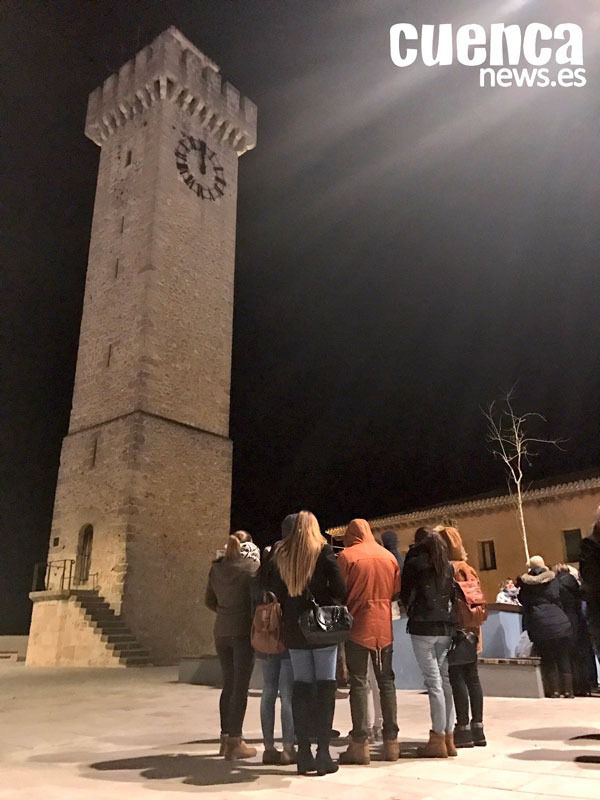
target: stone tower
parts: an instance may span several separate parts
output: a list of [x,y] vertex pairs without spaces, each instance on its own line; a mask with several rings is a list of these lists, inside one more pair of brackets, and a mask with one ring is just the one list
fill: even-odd
[[105,639],[98,624],[95,639],[82,631],[91,618],[79,601],[96,589],[106,612],[123,623],[154,664],[175,663],[181,656],[210,651],[212,622],[203,602],[207,572],[216,548],[222,545],[229,530],[232,444],[228,437],[238,157],[256,145],[256,106],[221,78],[217,67],[177,30],[171,27],[90,95],[85,131],[101,150],[70,425],[62,449],[45,581],[31,596],[34,602],[28,664],[83,664],[112,663],[105,653],[97,655],[92,642]]

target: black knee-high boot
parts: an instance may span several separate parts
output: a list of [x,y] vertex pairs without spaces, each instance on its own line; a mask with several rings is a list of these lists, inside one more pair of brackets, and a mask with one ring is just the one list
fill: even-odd
[[317,775],[331,774],[337,772],[339,767],[331,758],[329,747],[335,709],[335,700],[337,684],[335,680],[332,681],[317,681],[317,712],[316,716],[317,728],[317,740],[318,746],[316,760]]
[[310,729],[313,712],[313,684],[295,681],[293,685],[292,705],[295,733],[298,745],[297,772],[303,775],[316,771],[317,767],[311,750],[310,739]]

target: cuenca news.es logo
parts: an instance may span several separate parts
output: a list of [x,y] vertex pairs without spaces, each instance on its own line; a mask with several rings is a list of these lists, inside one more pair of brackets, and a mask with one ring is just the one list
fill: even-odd
[[516,24],[493,23],[488,29],[478,24],[465,24],[455,30],[452,24],[422,25],[420,31],[411,23],[397,23],[390,27],[390,53],[393,64],[404,69],[416,63],[419,56],[426,66],[449,66],[456,62],[466,66],[479,67],[479,83],[480,87],[520,88],[545,87],[582,88],[587,82],[583,56],[583,32],[581,26],[571,23],[559,24],[553,28],[543,23],[532,23],[523,28]]

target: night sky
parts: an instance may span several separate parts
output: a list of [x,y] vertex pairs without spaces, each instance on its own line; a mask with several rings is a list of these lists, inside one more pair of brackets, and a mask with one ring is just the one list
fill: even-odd
[[[545,414],[548,435],[565,438],[564,450],[547,449],[537,458],[532,479],[598,466],[600,393],[598,301],[600,297],[600,10],[593,0],[504,0],[468,2],[365,0],[186,0],[66,2],[3,0],[0,6],[0,273],[1,279],[0,442],[0,633],[25,632],[30,612],[27,597],[34,562],[45,559],[61,442],[68,426],[99,151],[83,134],[87,94],[172,23],[219,65],[224,76],[259,105],[258,147],[240,160],[231,432],[235,450],[232,522],[265,541],[276,533],[282,516],[303,507],[315,511],[324,528],[351,518],[401,511],[501,488],[504,473],[488,452],[480,408],[518,381],[516,406]],[[397,69],[389,59],[389,25],[400,23],[576,22],[583,26],[588,84],[584,89],[480,89],[475,67]]]

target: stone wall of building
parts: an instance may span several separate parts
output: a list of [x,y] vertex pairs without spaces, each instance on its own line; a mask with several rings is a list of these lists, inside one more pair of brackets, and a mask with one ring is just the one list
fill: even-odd
[[[498,497],[499,502],[478,508],[477,501],[434,509],[389,519],[388,524],[382,520],[373,521],[374,527],[379,530],[392,529],[397,531],[401,550],[405,553],[412,541],[417,527],[438,525],[448,518],[453,520],[460,531],[471,563],[479,572],[483,588],[489,601],[495,600],[499,586],[504,579],[516,577],[525,571],[525,559],[520,530],[515,511],[504,499]],[[595,510],[600,503],[600,486],[588,486],[574,484],[570,490],[556,491],[551,487],[527,499],[524,507],[530,555],[542,555],[549,566],[566,560],[565,542],[563,532],[567,530],[580,529],[584,537],[589,532]],[[496,570],[481,570],[479,542],[493,540],[496,557]]]
[[124,575],[126,568],[126,537],[130,511],[133,474],[131,468],[135,455],[135,432],[132,417],[123,417],[110,422],[68,435],[63,442],[55,502],[48,559],[56,564],[50,572],[50,589],[60,589],[59,582],[63,580],[63,559],[72,560],[76,571],[79,540],[84,526],[93,526],[93,537],[90,573],[97,578],[100,591],[116,612],[120,613]]
[[183,656],[213,652],[212,628],[214,615],[203,605],[208,572],[217,548],[224,546],[229,532],[229,512],[231,481],[231,444],[228,440],[158,418],[139,414],[136,430],[137,443],[134,470],[134,480],[127,537],[127,563],[122,610],[123,616],[143,647],[148,647],[154,664],[173,664]]

